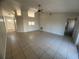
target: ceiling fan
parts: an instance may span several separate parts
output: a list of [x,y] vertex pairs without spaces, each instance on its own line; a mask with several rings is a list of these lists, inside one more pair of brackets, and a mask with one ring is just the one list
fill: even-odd
[[52,15],[52,12],[48,12],[41,8],[43,7],[39,4],[38,5],[38,9],[37,13],[49,13],[47,14]]
[[45,13],[44,10],[43,8],[42,10],[40,3],[38,6],[38,9],[37,13]]

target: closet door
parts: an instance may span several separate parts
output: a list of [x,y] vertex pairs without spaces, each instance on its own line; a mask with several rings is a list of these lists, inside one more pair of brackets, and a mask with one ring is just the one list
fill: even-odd
[[6,31],[4,22],[3,17],[0,16],[0,59],[4,59],[5,58],[5,54],[6,48],[5,49],[6,45],[5,47],[6,43]]

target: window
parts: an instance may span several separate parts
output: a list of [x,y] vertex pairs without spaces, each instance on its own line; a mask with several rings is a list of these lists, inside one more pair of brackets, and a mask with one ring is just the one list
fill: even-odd
[[33,8],[30,8],[28,11],[28,17],[35,17],[35,13],[37,12],[37,9]]
[[16,10],[17,16],[21,16],[21,10],[19,9]]
[[35,25],[35,22],[33,21],[29,21],[28,24],[30,26]]

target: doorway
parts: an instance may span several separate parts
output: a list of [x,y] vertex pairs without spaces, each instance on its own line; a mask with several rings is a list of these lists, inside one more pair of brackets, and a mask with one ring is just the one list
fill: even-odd
[[16,21],[14,17],[5,17],[6,30],[8,32],[12,32],[16,31]]
[[67,21],[64,34],[67,36],[73,36],[73,34],[76,22],[77,18],[75,18],[71,17],[73,18],[68,18]]

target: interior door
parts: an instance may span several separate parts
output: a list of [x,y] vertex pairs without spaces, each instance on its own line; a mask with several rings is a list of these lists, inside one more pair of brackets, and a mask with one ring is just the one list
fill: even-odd
[[5,17],[6,29],[7,32],[11,32],[16,31],[16,28],[15,21],[14,17]]

